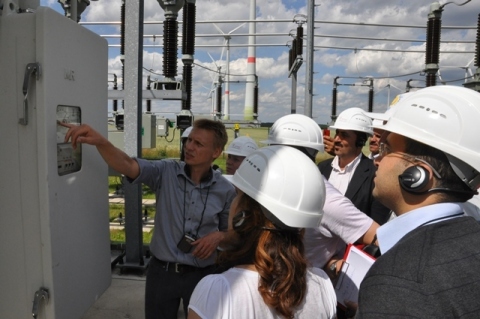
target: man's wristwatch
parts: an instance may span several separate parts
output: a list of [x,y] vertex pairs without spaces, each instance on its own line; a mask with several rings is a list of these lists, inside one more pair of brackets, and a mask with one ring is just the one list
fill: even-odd
[[329,267],[329,269],[335,276],[337,273],[336,268],[338,260],[334,261]]

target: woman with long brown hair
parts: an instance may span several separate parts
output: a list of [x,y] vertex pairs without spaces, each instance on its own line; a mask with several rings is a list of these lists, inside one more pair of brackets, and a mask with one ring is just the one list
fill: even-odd
[[233,177],[232,182],[239,190],[230,210],[229,233],[222,245],[223,249],[216,262],[227,270],[220,274],[205,277],[196,287],[189,304],[189,319],[204,318],[335,318],[336,299],[333,287],[328,277],[321,269],[309,267],[304,255],[303,232],[305,227],[316,227],[320,223],[325,195],[325,187],[320,174],[314,163],[304,154],[293,148],[282,146],[271,146],[257,150],[246,158]]

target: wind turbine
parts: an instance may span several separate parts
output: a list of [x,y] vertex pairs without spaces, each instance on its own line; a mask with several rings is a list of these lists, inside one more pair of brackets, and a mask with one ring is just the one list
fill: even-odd
[[[221,98],[222,84],[223,82],[221,69],[222,67],[218,65],[211,55],[207,52],[217,69],[217,73],[216,71],[217,77],[213,76],[212,78],[212,82],[210,94],[211,96],[214,91],[215,93],[215,100],[212,96],[212,115],[215,117],[220,118],[222,113],[221,106]],[[222,52],[220,59],[221,60],[223,56],[223,49]]]
[[[472,70],[471,70],[470,66],[474,60],[476,58],[474,57],[464,66],[442,66],[441,68],[455,68],[464,69],[465,71],[465,76],[464,83],[468,82],[468,78],[473,76]],[[437,73],[439,78],[440,82],[445,85],[447,82],[447,81],[442,79],[441,75],[440,67]]]
[[[229,44],[231,39],[231,34],[235,31],[242,27],[245,23],[244,23],[237,27],[232,30],[226,34],[214,23],[213,24],[218,31],[223,34],[225,40],[224,44],[226,49],[226,60],[225,83],[225,93],[224,116],[223,120],[228,120],[230,119],[229,112],[229,96],[230,92],[229,90],[230,76],[229,78],[230,73],[229,69],[230,57],[230,48]],[[222,54],[220,59],[222,58],[223,54],[223,48],[222,50]]]

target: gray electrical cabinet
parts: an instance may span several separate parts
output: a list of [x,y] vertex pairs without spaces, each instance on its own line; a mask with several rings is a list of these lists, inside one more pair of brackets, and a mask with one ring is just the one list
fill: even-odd
[[162,118],[157,118],[157,136],[160,137],[167,137],[169,134],[169,122],[167,118],[161,117]]
[[156,129],[156,116],[152,114],[142,114],[142,148],[156,148],[156,138],[157,134]]
[[108,207],[108,189],[107,166],[93,146],[80,145],[75,149],[64,140],[67,129],[58,123],[89,124],[102,134],[107,135],[107,70],[108,48],[104,39],[53,10],[40,6],[34,12],[0,16],[0,133],[2,137],[0,150],[0,319],[30,318],[51,319],[80,319],[111,283]]
[[[142,135],[141,145],[142,149],[156,148],[156,116],[152,114],[142,114],[142,118],[141,137]],[[125,139],[123,130],[119,130],[112,126],[110,126],[108,132],[108,140],[116,147],[122,150],[126,149],[125,148]]]

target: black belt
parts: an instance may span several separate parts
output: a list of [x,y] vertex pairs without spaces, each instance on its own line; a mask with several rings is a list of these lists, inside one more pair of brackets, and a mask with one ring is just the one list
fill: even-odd
[[172,262],[168,262],[160,260],[153,256],[154,259],[159,263],[160,263],[161,267],[166,271],[179,274],[183,274],[196,271],[201,271],[205,269],[206,268],[202,268],[189,265]]

